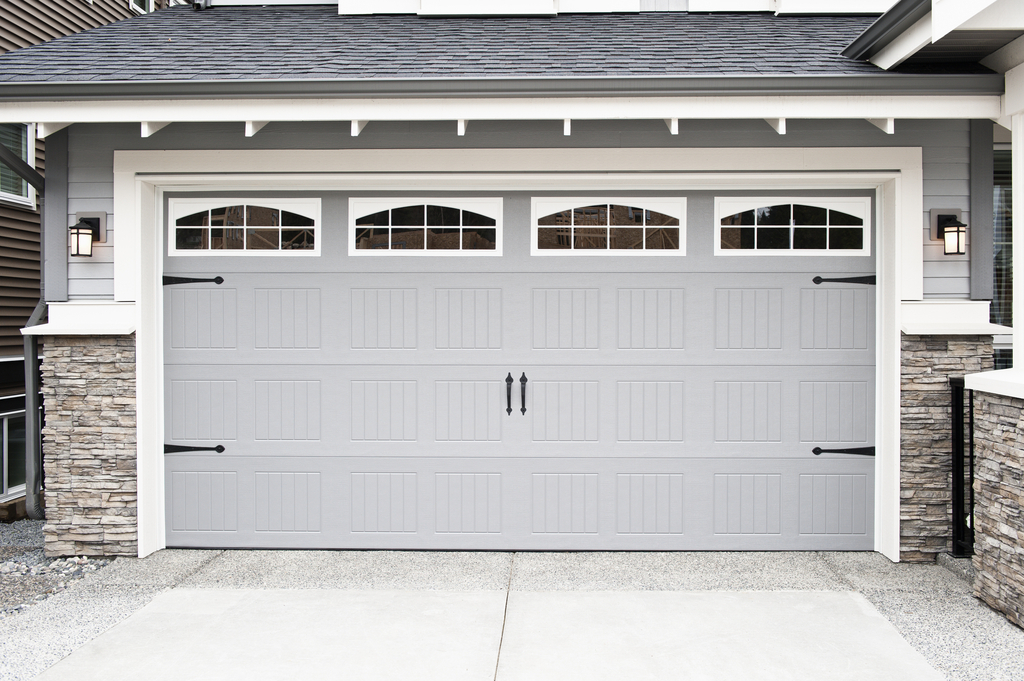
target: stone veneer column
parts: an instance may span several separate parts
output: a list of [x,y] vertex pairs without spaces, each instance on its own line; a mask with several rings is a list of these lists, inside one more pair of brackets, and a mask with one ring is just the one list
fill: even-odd
[[975,407],[975,534],[974,539],[975,595],[1004,614],[1017,625],[1024,627],[1024,502],[1024,451],[1020,448],[1024,438],[1024,400],[975,391],[974,395]]
[[44,528],[46,554],[52,556],[83,555],[137,555],[137,532],[135,340],[133,336],[48,336],[43,338],[42,388],[45,414],[43,437],[46,524]]
[[951,394],[948,377],[991,370],[993,366],[992,336],[917,336],[904,334],[902,338],[901,369],[901,500],[900,506],[901,560],[918,562],[934,560],[938,554],[951,548]]

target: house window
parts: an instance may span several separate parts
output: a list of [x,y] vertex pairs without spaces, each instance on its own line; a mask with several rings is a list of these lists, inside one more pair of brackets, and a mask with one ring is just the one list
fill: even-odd
[[533,229],[531,252],[535,255],[577,255],[582,256],[605,255],[685,255],[685,199],[601,198],[559,198],[534,198],[533,203]]
[[716,198],[715,237],[715,255],[870,255],[870,198],[776,198]]
[[[16,154],[30,166],[35,166],[35,149],[34,126],[25,124],[8,123],[0,125],[0,142],[9,149]],[[0,162],[0,200],[32,205],[35,199],[34,190],[29,184],[4,163]]]
[[289,199],[233,200],[220,198],[216,199],[173,199],[169,201],[170,223],[168,252],[172,255],[320,255],[320,201],[316,199]]
[[129,4],[132,10],[140,14],[148,13],[154,11],[154,0],[129,0]]
[[994,175],[993,198],[994,283],[993,298],[990,308],[990,322],[1012,327],[1012,208],[1011,193],[1012,169],[1011,165],[1012,153],[1010,149],[995,149],[994,154]]
[[502,200],[498,198],[458,199],[386,199],[361,197],[349,199],[350,223],[349,254],[360,256],[402,255],[406,256],[419,255],[500,255]]
[[24,493],[25,481],[25,461],[26,429],[24,412],[5,414],[0,417],[0,436],[2,440],[2,467],[0,479],[0,502],[15,497]]

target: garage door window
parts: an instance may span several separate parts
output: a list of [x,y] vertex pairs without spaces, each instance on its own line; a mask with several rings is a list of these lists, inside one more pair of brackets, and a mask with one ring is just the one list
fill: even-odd
[[169,248],[170,255],[319,255],[319,229],[320,201],[315,199],[287,200],[262,200],[250,202],[243,200],[210,199],[194,200],[170,200],[169,209],[172,221]]
[[402,255],[501,255],[501,216],[502,202],[500,198],[475,199],[385,199],[351,198],[350,203],[350,254],[362,256]]
[[685,255],[685,199],[655,200],[632,198],[619,199],[571,198],[539,198],[533,200],[533,229],[532,252],[537,255]]
[[840,199],[802,198],[801,199],[776,198],[716,198],[716,255],[870,255],[870,202],[868,198]]

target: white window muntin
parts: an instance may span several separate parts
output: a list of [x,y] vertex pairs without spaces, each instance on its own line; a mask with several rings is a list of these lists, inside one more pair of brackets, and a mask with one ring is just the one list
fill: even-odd
[[[810,197],[776,196],[772,197],[715,197],[714,234],[714,256],[768,256],[772,257],[795,256],[827,256],[834,257],[867,256],[871,255],[871,199],[867,197]],[[786,204],[798,204],[834,210],[852,215],[863,219],[863,245],[861,249],[722,249],[721,244],[722,219],[735,214],[770,206]]]
[[[499,197],[449,198],[426,197],[350,197],[348,225],[349,225],[348,248],[349,255],[363,257],[439,257],[443,256],[484,257],[501,256],[503,241],[503,199]],[[486,250],[426,249],[356,249],[357,220],[362,217],[387,210],[420,205],[431,205],[470,211],[495,220],[495,248]]]
[[[3,173],[5,182],[0,183],[0,201],[20,204],[34,208],[36,199],[36,190],[32,185],[22,179],[11,170],[5,169]],[[23,143],[23,148],[11,150],[18,154],[30,167],[34,168],[36,159],[35,150],[35,124],[14,124],[4,124],[5,129],[18,131],[17,135]],[[4,185],[12,184],[20,186],[19,192],[4,191]],[[9,139],[10,135],[4,133],[3,138],[8,142],[14,141]]]
[[[167,253],[172,256],[207,257],[273,257],[292,256],[307,257],[320,255],[322,242],[321,211],[321,200],[317,198],[246,198],[218,196],[214,198],[173,198],[168,200]],[[313,249],[289,250],[206,249],[176,249],[176,220],[195,213],[235,205],[257,205],[292,212],[312,219],[314,223],[310,228],[314,234],[314,245]]]
[[[686,198],[645,198],[641,197],[601,196],[599,197],[553,197],[533,198],[531,209],[531,255],[543,256],[600,257],[614,256],[623,257],[686,256]],[[628,206],[661,213],[679,219],[679,249],[630,250],[616,249],[538,249],[538,220],[553,213],[603,204]]]

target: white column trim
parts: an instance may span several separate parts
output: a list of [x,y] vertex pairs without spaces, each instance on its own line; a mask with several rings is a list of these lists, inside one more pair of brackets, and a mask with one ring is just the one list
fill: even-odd
[[371,150],[309,150],[297,155],[291,150],[199,151],[114,151],[115,218],[119,219],[115,258],[115,293],[118,300],[137,300],[137,371],[139,522],[140,556],[159,549],[165,544],[165,505],[163,459],[163,411],[162,214],[164,190],[290,188],[315,190],[379,188],[390,189],[457,187],[468,190],[539,189],[567,191],[598,186],[632,190],[662,188],[778,188],[801,184],[818,187],[874,189],[878,203],[876,251],[878,275],[876,397],[876,447],[875,527],[876,549],[895,561],[899,556],[899,455],[900,299],[921,299],[922,249],[922,169],[920,148],[791,148],[783,149],[661,149],[581,149],[568,156],[557,149]]

